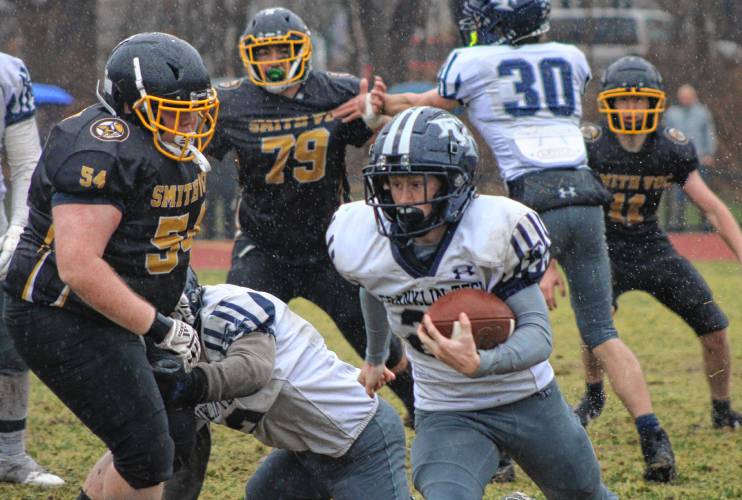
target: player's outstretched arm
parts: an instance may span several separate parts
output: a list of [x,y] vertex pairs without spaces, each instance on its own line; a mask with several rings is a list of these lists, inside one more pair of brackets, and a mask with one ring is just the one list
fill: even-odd
[[374,79],[374,88],[369,93],[368,84],[368,80],[364,78],[360,80],[358,94],[336,108],[332,112],[333,117],[337,119],[341,119],[343,123],[348,123],[357,119],[362,119],[370,129],[376,130],[382,126],[386,121],[382,116],[383,101],[378,95],[386,92],[386,86],[381,77],[377,76]]
[[439,95],[437,89],[433,88],[423,93],[406,93],[394,94],[382,93],[372,89],[372,96],[375,94],[382,99],[383,107],[382,107],[384,114],[392,116],[411,107],[418,106],[431,106],[451,111],[460,105],[458,101],[444,98]]
[[698,171],[692,171],[683,187],[685,192],[704,214],[711,224],[719,233],[722,238],[735,255],[739,263],[742,265],[742,232],[739,225],[735,219],[731,212],[722,200],[718,198],[705,183],[701,177]]

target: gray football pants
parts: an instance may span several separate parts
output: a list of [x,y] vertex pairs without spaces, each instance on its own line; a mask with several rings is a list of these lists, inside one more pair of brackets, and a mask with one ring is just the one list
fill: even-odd
[[549,500],[607,500],[617,498],[602,484],[600,467],[587,434],[563,399],[555,380],[545,388],[528,398],[507,405],[474,411],[416,411],[416,435],[412,445],[411,458],[414,486],[428,500],[480,500],[498,466],[500,455],[505,451],[517,462]]
[[576,318],[577,324],[583,343],[591,349],[618,335],[612,320],[612,288],[610,264],[606,241],[603,208],[598,206],[574,206],[549,210],[539,214],[549,232],[552,243],[551,254],[559,263],[564,270],[569,284],[571,302]]

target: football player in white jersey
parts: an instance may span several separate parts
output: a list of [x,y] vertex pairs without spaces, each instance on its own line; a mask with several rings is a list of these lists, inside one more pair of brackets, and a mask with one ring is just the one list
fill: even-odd
[[[35,116],[35,107],[29,73],[23,61],[4,53],[0,53],[0,140],[7,159],[10,175],[11,213],[7,217],[3,200],[6,190],[0,173],[0,281],[5,279],[9,263],[27,220],[28,212],[26,200],[32,175],[41,151]],[[6,329],[4,321],[0,321],[0,481],[51,486],[58,486],[64,483],[61,478],[46,471],[27,454],[24,442],[25,428],[28,409],[29,383],[28,367],[16,351]],[[4,299],[4,293],[0,291],[0,310]]]
[[[405,437],[402,422],[394,409],[378,396],[369,396],[358,382],[359,370],[343,361],[327,348],[320,333],[275,296],[234,285],[199,286],[195,275],[190,271],[185,293],[173,317],[191,323],[200,333],[203,347],[201,361],[187,374],[179,361],[167,357],[155,363],[155,377],[168,407],[194,407],[201,421],[198,444],[186,462],[166,485],[164,499],[183,500],[197,499],[204,478],[210,450],[209,422],[215,422],[254,436],[263,443],[275,448],[246,484],[246,499],[309,498],[408,500],[410,496],[405,471]],[[94,470],[83,488],[90,498],[98,498],[102,486]]]
[[[394,114],[411,106],[428,105],[449,109],[465,105],[469,118],[491,148],[509,191],[509,196],[536,210],[541,216],[552,237],[552,254],[563,267],[570,285],[571,300],[582,340],[606,372],[613,388],[633,418],[640,436],[663,435],[661,446],[671,449],[670,445],[653,410],[650,395],[638,359],[618,336],[611,315],[611,281],[602,208],[611,198],[587,164],[586,150],[580,135],[581,95],[592,74],[583,54],[574,46],[553,42],[541,43],[540,36],[548,30],[549,0],[465,0],[459,26],[467,47],[454,50],[440,69],[438,87],[425,93],[388,95],[376,90],[369,99],[381,106],[386,114]],[[664,460],[647,462],[646,478],[666,482],[674,476],[674,464]],[[363,112],[349,104],[336,110],[336,115],[349,119]],[[553,260],[545,283],[554,281],[558,273]],[[601,393],[602,388],[587,384],[587,396]],[[661,469],[663,474],[654,474],[655,469]]]
[[[552,334],[546,304],[537,284],[548,264],[550,239],[538,215],[526,206],[503,197],[475,196],[475,180],[478,157],[475,141],[464,125],[450,113],[433,107],[414,107],[396,116],[381,132],[371,150],[370,164],[363,170],[366,200],[340,206],[327,232],[328,251],[341,276],[363,287],[361,297],[367,329],[368,349],[360,380],[371,395],[391,376],[384,362],[391,333],[403,339],[414,373],[416,432],[411,454],[414,486],[427,499],[480,499],[498,465],[500,453],[508,452],[549,498],[612,498],[600,479],[600,468],[586,433],[563,400],[548,360]],[[455,340],[442,337],[424,313],[437,298],[463,286],[489,291],[507,302],[516,315],[517,328],[508,341],[492,349],[477,351],[466,315],[461,315],[462,336]]]

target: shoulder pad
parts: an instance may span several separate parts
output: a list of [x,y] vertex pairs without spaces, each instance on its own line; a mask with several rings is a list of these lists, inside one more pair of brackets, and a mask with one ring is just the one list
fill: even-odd
[[583,137],[586,142],[594,142],[601,136],[602,132],[601,128],[594,124],[590,123],[585,123],[580,127]]
[[235,89],[241,86],[243,79],[241,78],[236,78],[238,79],[234,79],[219,83],[217,87],[219,89]]
[[103,142],[123,142],[129,137],[130,133],[129,123],[119,118],[113,117],[106,117],[94,121],[91,125],[89,130],[92,137]]
[[689,140],[685,134],[679,130],[675,128],[666,128],[664,131],[665,136],[674,143],[682,145],[688,144]]

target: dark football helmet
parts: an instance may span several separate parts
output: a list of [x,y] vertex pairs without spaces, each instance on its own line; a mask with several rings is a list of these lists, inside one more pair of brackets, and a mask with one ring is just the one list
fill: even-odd
[[[599,94],[597,99],[599,112],[606,114],[609,127],[612,132],[620,134],[645,134],[655,131],[660,121],[660,114],[665,111],[666,95],[663,89],[662,77],[656,68],[646,60],[637,56],[625,56],[612,63],[605,71],[601,81],[603,90]],[[642,109],[620,110],[616,108],[616,98],[635,97],[646,98],[648,102],[648,109]]]
[[[172,35],[161,33],[141,33],[125,39],[114,48],[106,64],[103,99],[110,109],[118,115],[132,119],[134,115],[152,132],[155,146],[162,154],[178,161],[190,161],[204,149],[213,136],[219,107],[216,91],[212,88],[208,72],[198,52],[188,43]],[[192,131],[182,130],[181,124],[188,121],[194,112],[198,118]],[[165,135],[173,139],[164,140]]]
[[292,86],[305,81],[311,70],[312,45],[310,32],[303,20],[290,10],[280,7],[261,10],[249,21],[239,44],[240,55],[251,82],[273,93],[279,93]]
[[515,44],[524,39],[545,33],[549,28],[548,18],[551,10],[550,0],[464,0],[461,17],[458,22],[459,30],[465,45],[469,46],[498,44]]
[[[373,207],[379,232],[397,242],[405,241],[425,234],[436,227],[458,221],[475,194],[475,179],[479,157],[476,142],[466,126],[457,118],[446,111],[431,107],[413,107],[397,115],[381,130],[370,150],[370,162],[363,170],[366,203]],[[398,204],[392,199],[390,183],[391,176],[414,175],[435,176],[441,181],[441,188],[435,193],[426,193],[425,200],[419,203]],[[432,203],[432,211],[426,218],[419,206]]]

